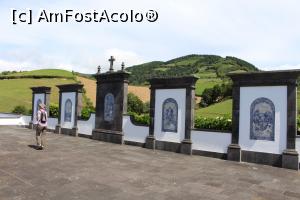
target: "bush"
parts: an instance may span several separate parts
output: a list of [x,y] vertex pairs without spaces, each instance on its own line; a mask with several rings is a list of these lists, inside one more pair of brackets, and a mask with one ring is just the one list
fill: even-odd
[[216,103],[222,101],[223,99],[232,95],[232,83],[224,83],[220,85],[219,84],[214,86],[213,88],[206,88],[203,92],[201,98],[200,107],[206,107],[214,103]]
[[93,108],[89,107],[83,107],[81,111],[81,119],[86,120],[88,120],[90,117],[91,113],[95,112],[95,109],[92,107]]
[[146,101],[143,105],[143,113],[149,113],[150,111],[150,102],[148,101],[147,103]]
[[24,115],[28,114],[28,111],[26,107],[22,105],[19,105],[15,107],[12,111],[12,113],[19,114],[23,114]]
[[49,117],[58,118],[59,112],[59,106],[57,104],[51,103],[49,107]]
[[127,103],[128,108],[128,112],[134,112],[132,113],[142,114],[144,109],[144,105],[142,101],[139,98],[139,97],[132,93],[129,93],[128,96],[128,105]]
[[232,122],[230,117],[221,117],[211,118],[201,117],[197,117],[195,120],[195,128],[203,129],[207,129],[225,131],[231,131],[232,129]]
[[300,115],[297,119],[297,126],[298,128],[297,127],[299,134],[300,132]]
[[150,115],[148,114],[139,114],[132,112],[127,113],[132,116],[134,121],[134,123],[141,125],[146,125],[146,126],[150,125]]

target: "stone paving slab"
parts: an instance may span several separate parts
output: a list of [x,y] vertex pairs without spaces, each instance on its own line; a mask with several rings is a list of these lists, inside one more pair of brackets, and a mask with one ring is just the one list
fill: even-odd
[[19,127],[0,126],[0,200],[48,200],[70,200],[78,199],[82,200],[121,199],[135,200],[162,199],[170,200],[177,199],[185,199],[190,200],[197,199],[214,200],[218,199],[227,200],[231,199],[242,200],[267,200],[271,199],[286,200],[300,199],[300,173],[290,170],[254,164],[233,162],[217,159],[198,156],[190,156],[162,151],[154,151],[133,146],[112,144],[88,139],[47,133],[47,146],[45,150],[36,150],[28,146],[34,144],[34,131]]

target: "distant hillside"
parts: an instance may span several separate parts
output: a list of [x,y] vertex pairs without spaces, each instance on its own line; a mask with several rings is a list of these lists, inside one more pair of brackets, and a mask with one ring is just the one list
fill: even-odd
[[12,71],[14,72],[5,71],[0,74],[0,79],[6,79],[25,78],[64,78],[71,79],[75,77],[73,73],[69,71],[65,70],[57,69],[41,69],[39,70],[26,71],[18,72]]
[[129,79],[131,84],[139,85],[147,83],[147,79],[154,77],[180,76],[181,76],[194,74],[197,75],[202,79],[216,78],[221,79],[226,77],[226,73],[230,72],[239,71],[258,71],[258,69],[253,65],[243,60],[233,57],[228,56],[224,58],[220,56],[212,55],[197,55],[193,54],[173,59],[166,62],[159,61],[155,61],[139,65],[132,66],[127,68],[126,70],[132,73]]

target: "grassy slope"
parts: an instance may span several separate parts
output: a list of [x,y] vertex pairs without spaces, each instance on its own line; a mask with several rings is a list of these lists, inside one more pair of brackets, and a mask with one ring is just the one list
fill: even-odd
[[177,58],[164,62],[158,61],[146,63],[139,65],[133,66],[126,69],[132,73],[129,79],[132,84],[137,85],[146,84],[148,79],[152,77],[161,77],[172,76],[170,77],[179,76],[196,75],[200,78],[197,82],[196,87],[196,95],[200,96],[205,88],[212,88],[213,86],[222,82],[222,78],[224,78],[226,73],[234,71],[256,71],[257,69],[252,65],[242,60],[231,57],[223,57],[212,55],[189,55]]
[[226,101],[211,105],[211,106],[204,108],[198,109],[195,111],[195,115],[197,116],[210,117],[214,117],[227,115],[231,116],[232,111],[232,100],[230,99],[228,100],[226,100]]
[[4,80],[0,80],[0,112],[11,112],[15,106],[20,105],[25,105],[29,110],[31,107],[32,92],[30,88],[30,87],[41,86],[48,86],[52,88],[50,99],[50,101],[54,103],[58,103],[58,89],[55,85],[61,84],[74,83],[75,81],[71,79],[60,79],[55,78],[51,79],[18,79]]
[[8,76],[27,76],[31,75],[44,76],[44,75],[51,76],[61,76],[65,77],[70,78],[74,76],[71,72],[65,70],[55,69],[43,69],[39,70],[35,70],[22,72],[19,72],[7,75]]
[[[232,100],[226,100],[226,101],[215,104],[208,107],[199,109],[195,111],[196,116],[213,117],[221,116],[226,115],[230,115],[231,117],[232,109]],[[298,91],[297,98],[298,113],[300,113],[300,91]]]

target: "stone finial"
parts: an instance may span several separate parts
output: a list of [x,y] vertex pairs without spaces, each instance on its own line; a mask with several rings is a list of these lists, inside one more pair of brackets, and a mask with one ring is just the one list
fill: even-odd
[[109,71],[112,72],[113,70],[113,63],[115,60],[115,59],[112,55],[108,61],[110,62],[110,66]]
[[125,65],[123,61],[121,65],[121,70],[124,71],[125,69]]
[[100,74],[101,72],[101,66],[99,65],[97,69],[97,73]]

